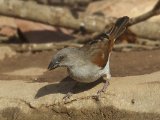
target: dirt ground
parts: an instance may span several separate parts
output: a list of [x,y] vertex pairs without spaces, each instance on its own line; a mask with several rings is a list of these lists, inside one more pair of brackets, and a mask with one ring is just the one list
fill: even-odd
[[[0,61],[0,80],[13,80],[17,79],[21,80],[34,81],[44,82],[45,81],[50,82],[59,81],[63,79],[67,76],[67,71],[63,68],[59,68],[53,71],[47,71],[46,67],[47,68],[50,61],[52,57],[56,52],[50,51],[46,51],[44,52],[32,53],[28,53],[18,54],[15,56],[11,58],[5,58],[4,60]],[[140,75],[154,72],[160,70],[160,50],[154,50],[150,51],[142,51],[122,52],[113,52],[111,56],[111,72],[112,76],[123,76]]]

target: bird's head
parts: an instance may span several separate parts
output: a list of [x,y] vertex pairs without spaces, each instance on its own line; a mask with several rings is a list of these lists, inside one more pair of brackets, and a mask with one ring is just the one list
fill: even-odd
[[79,54],[75,51],[78,51],[74,48],[65,48],[57,52],[56,56],[55,54],[51,61],[48,67],[48,70],[50,70],[54,69],[58,67],[70,67],[74,65],[75,64],[74,60],[76,56],[76,54]]

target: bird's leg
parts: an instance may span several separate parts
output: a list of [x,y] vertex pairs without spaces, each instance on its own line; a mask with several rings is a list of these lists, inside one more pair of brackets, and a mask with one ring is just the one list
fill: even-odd
[[[109,58],[107,62],[107,63],[104,69],[105,69],[106,73],[105,76],[106,74],[107,79],[102,89],[101,89],[97,92],[97,96],[100,96],[103,91],[103,94],[106,90],[109,84],[109,80],[111,79],[110,69],[109,62]],[[110,53],[109,56],[110,58]]]
[[69,99],[70,99],[70,98],[73,94],[74,93],[74,89],[76,86],[78,82],[75,82],[75,83],[71,89],[70,92],[69,92],[63,97],[63,101],[64,99],[65,101]]
[[100,96],[103,91],[103,94],[106,90],[109,84],[109,79],[110,81],[111,75],[109,74],[107,74],[107,79],[102,88],[103,89],[101,89],[97,92],[97,96]]

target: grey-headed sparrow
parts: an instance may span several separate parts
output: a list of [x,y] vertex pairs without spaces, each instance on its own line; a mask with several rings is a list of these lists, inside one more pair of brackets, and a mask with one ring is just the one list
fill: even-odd
[[129,21],[129,17],[125,16],[120,18],[119,18],[113,26],[109,31],[104,33],[103,38],[104,39],[99,39],[93,40],[82,47],[80,48],[66,48],[59,50],[55,56],[54,56],[49,65],[48,68],[50,70],[54,69],[58,67],[67,67],[68,71],[70,77],[77,81],[87,83],[93,82],[99,79],[100,77],[107,76],[107,78],[106,82],[101,90],[100,90],[96,93],[99,94],[102,92],[106,92],[105,91],[109,83],[108,81],[111,77],[109,63],[111,52],[115,41],[126,29],[127,25]]

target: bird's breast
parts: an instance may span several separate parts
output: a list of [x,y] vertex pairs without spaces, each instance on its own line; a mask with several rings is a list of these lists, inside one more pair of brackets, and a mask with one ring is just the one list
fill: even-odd
[[97,80],[97,79],[101,77],[101,75],[99,73],[99,67],[91,66],[93,65],[85,65],[83,66],[75,66],[77,67],[68,68],[68,70],[70,77],[77,81],[87,83],[93,82]]

